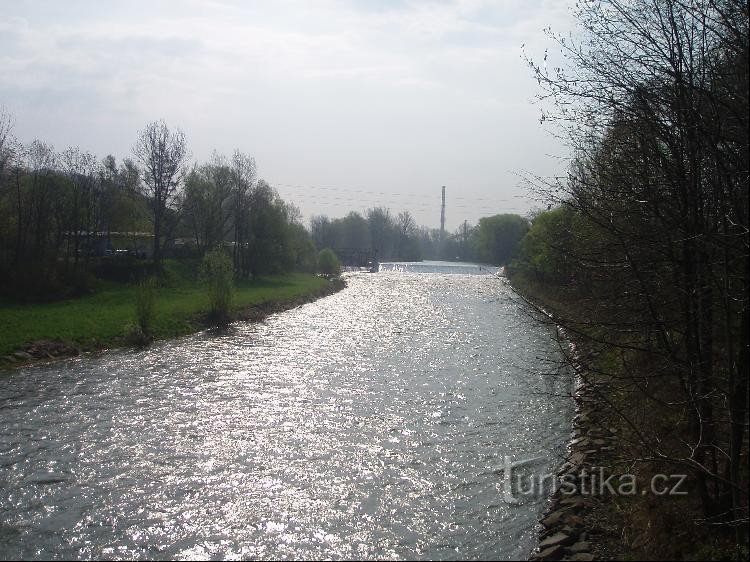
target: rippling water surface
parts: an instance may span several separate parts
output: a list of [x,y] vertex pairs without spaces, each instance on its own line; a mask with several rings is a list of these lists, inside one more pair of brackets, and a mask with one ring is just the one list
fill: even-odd
[[544,506],[543,497],[513,506],[502,501],[502,478],[495,469],[506,454],[514,458],[543,457],[542,466],[553,467],[570,430],[571,402],[550,396],[563,390],[542,374],[555,351],[551,334],[522,313],[503,280],[483,275],[380,273],[351,276],[345,291],[255,324],[240,324],[221,335],[206,333],[158,344],[145,351],[120,351],[28,368],[0,380],[0,558],[514,558],[526,556],[536,544],[535,525]]

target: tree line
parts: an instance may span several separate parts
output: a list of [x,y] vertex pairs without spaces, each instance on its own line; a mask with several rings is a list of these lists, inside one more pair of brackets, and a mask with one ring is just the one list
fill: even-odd
[[537,184],[553,208],[535,217],[513,268],[519,286],[537,289],[546,305],[557,303],[553,320],[591,352],[588,375],[608,382],[612,395],[624,397],[626,406],[611,406],[625,424],[631,462],[690,471],[702,512],[693,516],[704,528],[734,530],[741,542],[748,519],[748,233],[748,9],[746,1],[606,0],[580,3],[577,15],[586,33],[577,41],[570,37],[555,37],[566,62],[560,69],[529,62],[543,90],[543,97],[556,103],[543,118],[557,120],[568,134],[576,155],[565,181]]
[[[407,210],[394,215],[386,207],[373,207],[363,214],[352,212],[342,218],[312,217],[309,229],[303,225],[298,208],[282,199],[269,183],[258,178],[255,158],[237,149],[228,157],[215,151],[206,163],[192,163],[185,134],[159,120],[148,124],[137,134],[131,155],[119,162],[112,154],[100,160],[93,154],[74,146],[59,152],[46,142],[35,140],[25,145],[12,137],[12,116],[0,109],[0,284],[6,297],[58,298],[88,291],[94,275],[124,278],[147,266],[158,271],[165,257],[199,257],[220,246],[230,253],[235,275],[247,278],[293,270],[314,272],[319,249],[358,249],[378,260],[448,259],[503,264],[513,257],[520,239],[528,228],[528,220],[514,214],[482,218],[476,226],[465,223],[451,234],[419,226]],[[139,264],[135,258],[149,258]]]
[[292,270],[315,271],[316,250],[295,206],[283,201],[269,183],[257,178],[254,158],[237,150],[228,158],[215,152],[208,163],[189,165],[189,153],[183,132],[171,129],[161,120],[149,124],[138,134],[131,157],[118,162],[112,154],[99,161],[94,154],[75,147],[58,152],[50,145],[37,139],[25,145],[12,138],[12,118],[6,111],[0,111],[0,283],[6,296],[55,298],[87,290],[92,274],[108,269],[102,257],[118,256],[117,262],[127,261],[125,270],[134,268],[134,257],[148,257],[153,269],[159,269],[165,256],[199,257],[214,248],[225,247],[231,254],[236,275],[249,277]]
[[404,211],[394,215],[386,207],[373,207],[363,214],[353,211],[344,217],[332,219],[322,214],[311,218],[311,236],[316,245],[321,248],[350,249],[366,252],[382,261],[456,260],[504,265],[516,256],[520,241],[528,230],[530,221],[516,214],[501,214],[481,218],[476,226],[465,222],[452,233],[441,233],[440,229],[419,226],[409,211]]

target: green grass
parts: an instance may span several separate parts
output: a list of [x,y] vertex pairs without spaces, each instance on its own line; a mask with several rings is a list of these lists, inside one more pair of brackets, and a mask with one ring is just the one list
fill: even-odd
[[[135,285],[109,282],[100,282],[95,293],[85,297],[49,303],[25,304],[0,303],[0,358],[35,340],[46,339],[58,339],[73,343],[83,348],[98,348],[118,344],[125,333],[127,325],[135,323]],[[181,264],[169,264],[168,285],[158,289],[154,335],[158,339],[189,333],[202,326],[196,319],[208,310],[209,303],[205,288],[200,285],[188,266]],[[250,281],[239,281],[236,285],[233,307],[234,311],[271,301],[290,300],[313,292],[327,285],[327,280],[304,274],[289,274]]]

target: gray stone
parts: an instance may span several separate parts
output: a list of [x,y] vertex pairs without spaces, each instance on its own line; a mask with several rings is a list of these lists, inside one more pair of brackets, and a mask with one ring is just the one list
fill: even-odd
[[557,525],[562,522],[562,518],[565,514],[564,510],[560,511],[555,511],[551,513],[541,522],[544,527],[549,528],[553,527]]
[[591,550],[591,544],[587,541],[579,541],[568,547],[569,552],[573,553],[588,552]]
[[558,545],[543,549],[538,553],[534,554],[531,558],[533,560],[561,560],[563,556],[564,552],[563,547]]
[[583,463],[585,459],[585,454],[581,452],[576,452],[569,456],[569,463],[575,466],[577,466]]
[[570,535],[560,532],[559,532],[552,535],[540,542],[540,549],[545,549],[554,546],[565,546],[571,544],[576,541]]
[[585,526],[584,521],[581,517],[572,513],[568,512],[564,518],[564,522],[568,525],[575,528],[581,528]]
[[567,524],[560,528],[560,532],[566,534],[574,539],[576,539],[571,541],[572,542],[577,542],[578,539],[577,534],[574,528]]

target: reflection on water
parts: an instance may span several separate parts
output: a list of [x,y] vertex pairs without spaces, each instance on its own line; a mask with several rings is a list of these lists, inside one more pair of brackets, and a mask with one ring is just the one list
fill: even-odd
[[541,374],[554,348],[549,333],[520,312],[503,280],[477,275],[411,275],[382,273],[351,276],[345,291],[255,324],[239,324],[223,335],[203,334],[158,344],[145,351],[121,351],[30,368],[0,380],[0,482],[0,558],[515,558],[527,556],[536,543],[534,528],[545,500],[516,505],[503,503],[497,466],[505,454],[515,458],[542,456],[552,466],[569,432],[570,402],[547,394],[561,391]]

